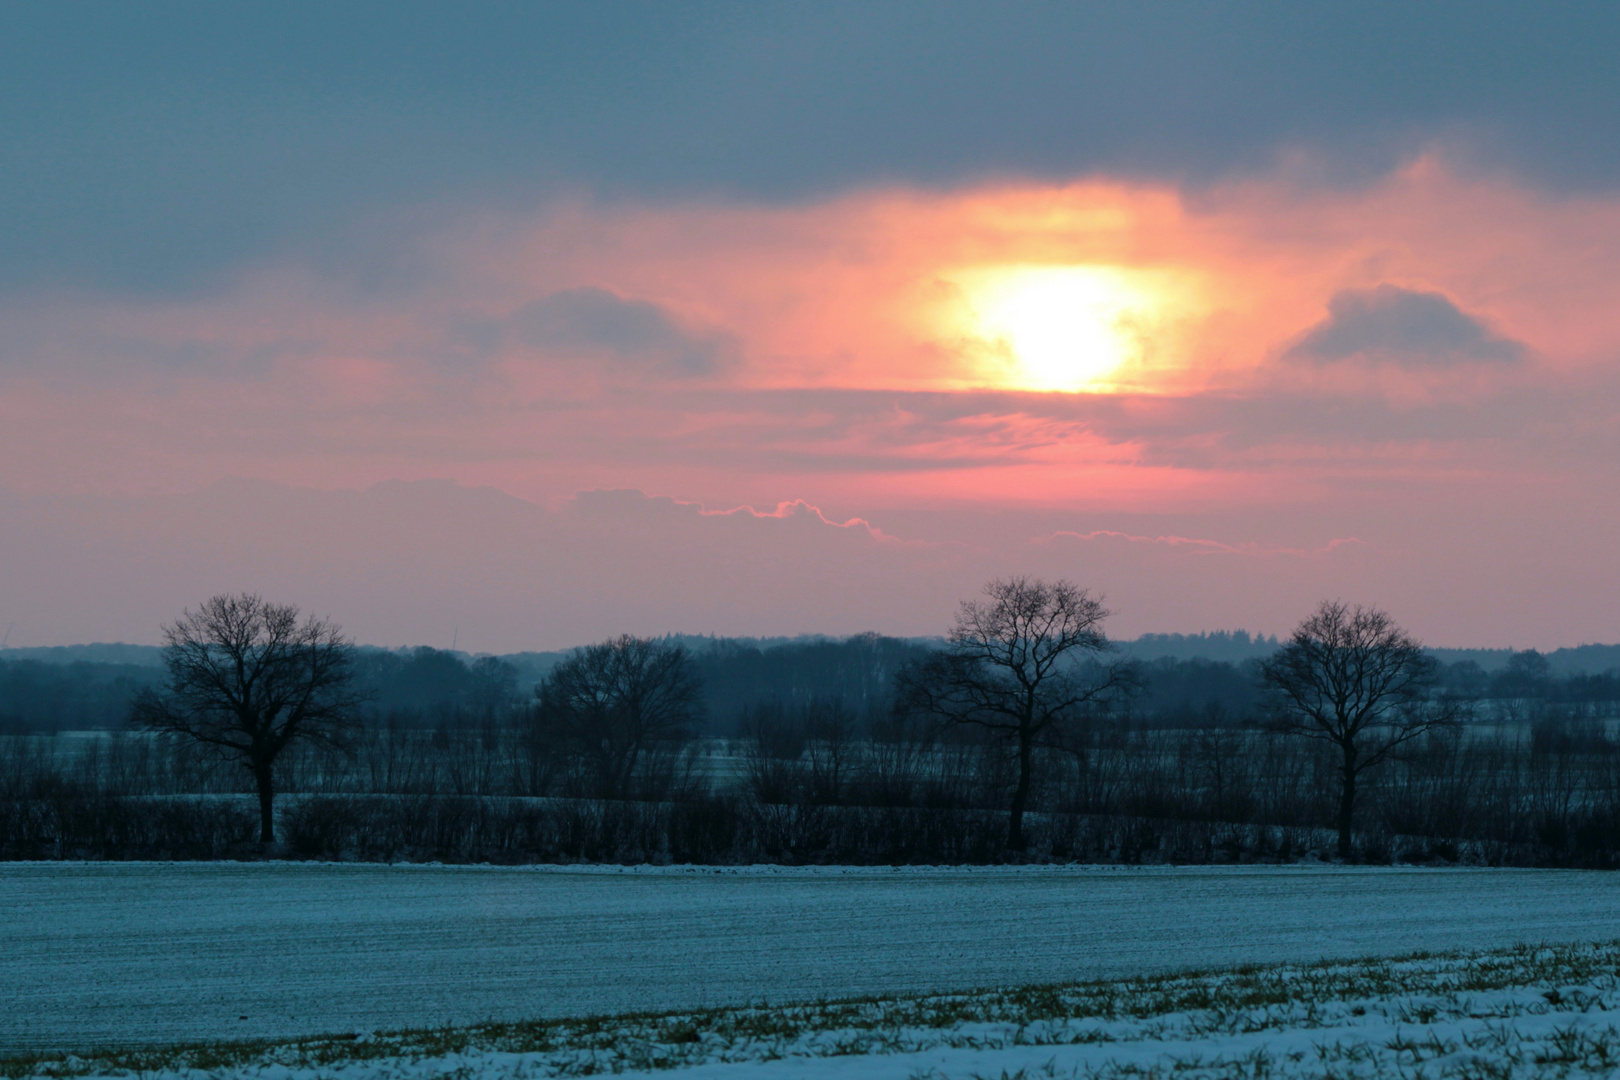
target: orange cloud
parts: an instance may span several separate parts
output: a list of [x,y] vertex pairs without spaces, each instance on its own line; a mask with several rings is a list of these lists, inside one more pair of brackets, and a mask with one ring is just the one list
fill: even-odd
[[[1247,387],[1285,345],[1325,317],[1331,297],[1343,290],[1391,285],[1444,293],[1466,311],[1486,314],[1509,334],[1556,359],[1586,363],[1620,338],[1602,282],[1613,279],[1616,257],[1595,236],[1620,237],[1620,206],[1600,199],[1550,199],[1498,183],[1461,181],[1426,160],[1367,190],[1321,192],[1280,183],[1235,185],[1189,199],[1170,189],[1087,181],[1064,187],[1007,186],[947,193],[873,191],[807,207],[567,208],[501,242],[464,242],[456,251],[483,304],[506,308],[533,294],[588,284],[659,303],[702,323],[724,327],[744,342],[748,361],[733,381],[745,386],[886,389],[1111,389],[1175,393]],[[1034,378],[997,350],[1017,352],[1022,340],[1055,355],[1072,345],[1079,378],[1049,374],[1062,360],[1049,355]],[[1098,342],[1118,353],[1102,379],[1085,376]]]
[[[1620,263],[1620,199],[1548,197],[1493,180],[1462,179],[1423,159],[1369,188],[1323,190],[1276,178],[1196,192],[1094,179],[1059,186],[1005,183],[953,191],[873,190],[808,205],[610,205],[581,201],[529,217],[465,219],[421,239],[422,272],[407,289],[356,291],[290,266],[266,268],[217,295],[179,302],[47,297],[0,312],[9,337],[0,370],[0,480],[20,489],[172,490],[242,473],[290,482],[363,484],[390,477],[448,476],[548,499],[587,487],[640,486],[722,505],[804,499],[847,507],[947,501],[1145,508],[1320,498],[1330,477],[1444,477],[1462,469],[1532,474],[1613,452],[1620,309],[1610,296]],[[1458,345],[1445,363],[1418,363],[1388,345],[1411,311],[1439,313]],[[1329,341],[1333,357],[1300,360],[1305,340]],[[1377,346],[1358,353],[1343,344],[1360,333]],[[1332,319],[1363,322],[1316,339]]]

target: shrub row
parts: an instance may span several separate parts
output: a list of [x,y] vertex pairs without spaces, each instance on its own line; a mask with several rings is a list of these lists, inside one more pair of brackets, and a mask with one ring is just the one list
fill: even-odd
[[[210,859],[271,857],[318,860],[741,865],[750,863],[880,865],[921,864],[994,864],[1008,861],[1195,864],[1294,861],[1330,851],[1333,842],[1328,830],[1081,814],[1041,814],[1028,819],[1031,849],[1020,857],[1004,849],[1005,814],[987,810],[763,804],[742,798],[716,796],[664,803],[462,796],[378,796],[324,795],[286,797],[278,815],[281,844],[267,852],[256,843],[256,805],[247,797],[120,797],[64,794],[48,798],[0,799],[0,859]],[[1461,862],[1500,865],[1612,867],[1620,844],[1620,823],[1595,814],[1553,837],[1518,845],[1435,840],[1370,833],[1359,836],[1359,857],[1370,862]]]

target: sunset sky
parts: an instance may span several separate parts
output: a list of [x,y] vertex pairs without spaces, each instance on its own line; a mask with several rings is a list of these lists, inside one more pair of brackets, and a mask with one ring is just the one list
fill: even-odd
[[1284,634],[1323,597],[1378,604],[1432,645],[1554,648],[1620,636],[1620,9],[1518,4],[1043,4],[115,5],[51,3],[0,14],[0,629],[14,646],[157,640],[160,624],[215,591],[251,589],[334,618],[360,641],[502,652],[570,646],[615,633],[942,633],[960,599],[997,574],[1066,577],[1106,595],[1114,635],[1232,629]]

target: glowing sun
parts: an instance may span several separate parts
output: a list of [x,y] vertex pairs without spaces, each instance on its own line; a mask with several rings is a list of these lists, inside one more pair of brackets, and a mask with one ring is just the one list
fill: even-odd
[[1155,292],[1139,274],[1111,267],[1083,266],[1024,266],[989,268],[956,275],[967,300],[968,335],[979,343],[984,374],[997,384],[1030,390],[1069,391],[1107,388],[1115,384],[1122,369],[1143,358],[1144,326],[1161,302]]

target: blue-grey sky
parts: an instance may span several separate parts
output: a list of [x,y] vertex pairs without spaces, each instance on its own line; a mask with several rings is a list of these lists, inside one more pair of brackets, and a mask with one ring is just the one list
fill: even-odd
[[1464,168],[1507,170],[1525,182],[1558,190],[1608,190],[1620,183],[1620,5],[1449,3],[579,3],[82,3],[61,1],[0,8],[0,288],[67,286],[141,291],[204,290],[246,263],[293,254],[359,276],[385,274],[402,218],[419,226],[428,207],[525,206],[580,189],[596,197],[800,200],[883,181],[947,186],[1004,176],[1056,179],[1093,171],[1195,184],[1275,168],[1281,155],[1308,151],[1323,180],[1355,184],[1381,175],[1420,147],[1447,146]]

